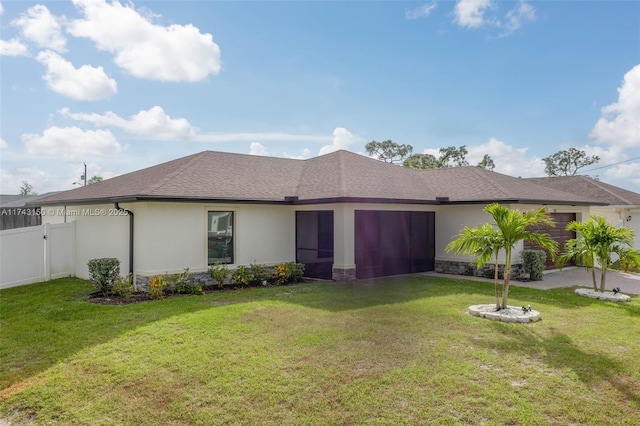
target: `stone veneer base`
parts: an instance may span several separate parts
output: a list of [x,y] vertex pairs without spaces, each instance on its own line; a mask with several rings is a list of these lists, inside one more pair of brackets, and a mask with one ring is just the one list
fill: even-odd
[[336,281],[352,281],[356,280],[356,268],[347,268],[343,269],[334,267],[332,270],[332,279]]

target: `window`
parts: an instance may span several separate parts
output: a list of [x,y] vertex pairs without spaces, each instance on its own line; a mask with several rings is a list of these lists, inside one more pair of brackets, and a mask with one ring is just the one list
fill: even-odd
[[208,211],[208,265],[217,263],[230,264],[234,263],[233,238],[233,224],[234,216],[233,212],[227,211]]

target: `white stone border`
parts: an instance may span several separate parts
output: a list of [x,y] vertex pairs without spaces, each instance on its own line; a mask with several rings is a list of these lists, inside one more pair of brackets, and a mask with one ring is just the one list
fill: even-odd
[[473,316],[480,317],[492,320],[505,322],[524,323],[534,322],[541,319],[540,312],[533,310],[526,312],[523,311],[522,307],[508,306],[507,308],[496,311],[495,304],[484,304],[480,305],[473,305],[468,308],[468,312]]
[[585,297],[603,300],[607,301],[622,302],[628,302],[631,300],[630,296],[620,293],[619,292],[615,294],[611,291],[600,292],[592,289],[583,288],[579,288],[575,290],[575,294]]

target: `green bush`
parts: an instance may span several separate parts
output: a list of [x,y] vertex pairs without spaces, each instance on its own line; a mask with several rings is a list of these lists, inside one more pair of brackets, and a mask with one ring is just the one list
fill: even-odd
[[130,297],[134,293],[133,278],[133,274],[129,274],[125,277],[120,277],[116,278],[113,284],[113,294],[117,296],[124,297]]
[[252,276],[252,283],[259,285],[268,285],[270,279],[272,275],[267,267],[263,265],[255,264],[250,264],[250,272]]
[[227,266],[222,264],[218,263],[214,264],[209,267],[209,273],[212,279],[218,283],[218,287],[222,288],[225,282],[229,276],[229,271]]
[[164,296],[164,290],[169,284],[162,275],[158,275],[153,277],[149,281],[149,295],[151,299],[162,299]]
[[246,267],[241,265],[237,267],[237,269],[233,272],[231,277],[234,283],[243,286],[248,286],[253,280],[253,276],[250,270]]
[[304,275],[305,267],[305,265],[301,263],[291,262],[288,263],[288,264],[291,271],[291,278],[292,282],[297,282],[301,280]]
[[118,259],[114,258],[97,258],[89,260],[88,265],[90,280],[96,287],[98,291],[102,292],[103,296],[107,296],[112,292],[114,281],[118,278],[120,271],[120,263]]
[[304,264],[300,263],[292,262],[288,262],[286,263],[282,263],[274,266],[274,273],[273,273],[275,284],[282,285],[299,281],[304,274]]
[[543,279],[543,273],[545,266],[547,253],[542,250],[523,250],[521,253],[521,258],[524,271],[529,274],[530,279],[535,281],[539,281]]

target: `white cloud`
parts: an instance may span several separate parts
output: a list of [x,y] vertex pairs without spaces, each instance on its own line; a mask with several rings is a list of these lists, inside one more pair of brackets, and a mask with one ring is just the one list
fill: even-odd
[[437,8],[437,3],[433,2],[428,4],[422,5],[405,11],[405,19],[411,20],[420,18],[427,17]]
[[521,28],[523,21],[531,21],[535,20],[535,8],[524,1],[521,0],[514,8],[507,12],[506,17],[506,23],[504,24],[505,32],[503,32],[502,36],[508,35],[520,28]]
[[331,145],[326,145],[321,148],[319,152],[319,155],[327,154],[335,151],[342,150],[348,150],[349,146],[355,141],[355,137],[345,128],[335,128],[333,135],[333,140]]
[[7,56],[29,56],[29,52],[27,46],[17,39],[13,38],[9,40],[0,40],[0,55]]
[[85,100],[90,101],[104,99],[108,99],[117,92],[117,85],[116,81],[107,75],[102,67],[93,67],[88,65],[84,65],[79,68],[75,68],[72,64],[56,53],[51,51],[42,51],[37,56],[37,60],[41,63],[46,66],[47,70],[43,78],[47,83],[50,89],[62,95],[78,100]]
[[1,2],[0,3],[0,14],[1,16],[4,12],[4,8]]
[[8,143],[2,138],[0,138],[0,149],[4,149],[8,148]]
[[159,106],[155,106],[147,110],[142,110],[126,119],[110,111],[103,114],[89,113],[71,113],[67,107],[60,110],[61,114],[74,120],[87,122],[92,124],[96,127],[109,127],[118,128],[133,134],[147,136],[157,139],[167,140],[176,139],[191,139],[196,135],[197,129],[190,124],[185,118],[179,118],[173,119]]
[[485,26],[493,28],[498,28],[502,30],[498,37],[504,37],[510,35],[515,31],[522,27],[523,22],[536,20],[535,8],[524,0],[520,0],[515,7],[511,9],[502,17],[498,15],[498,8],[496,4],[493,0],[458,0],[454,8],[454,22],[461,27],[471,29],[476,29]]
[[471,29],[481,27],[485,22],[485,17],[484,15],[486,10],[493,7],[493,3],[492,0],[458,0],[454,8],[454,22],[458,24],[459,26]]
[[[603,174],[605,178],[603,180],[608,182],[613,181],[621,181],[623,185],[626,183],[630,183],[633,185],[624,185],[637,192],[640,187],[640,162],[630,163],[620,164],[606,169]],[[594,171],[596,175],[599,171]]]
[[478,164],[482,159],[484,154],[488,154],[494,161],[495,165],[494,171],[500,173],[512,176],[527,177],[536,177],[545,176],[543,161],[538,156],[527,157],[527,148],[515,148],[495,138],[491,138],[488,142],[484,144],[466,147],[468,151],[467,160],[471,165]]
[[28,153],[32,155],[47,156],[69,160],[80,160],[88,156],[100,155],[99,156],[114,154],[121,151],[121,146],[109,130],[85,130],[75,127],[68,127],[62,128],[54,126],[45,130],[42,135],[36,134],[22,134],[22,140],[26,147]]
[[267,141],[294,142],[313,142],[324,143],[332,140],[332,136],[322,136],[301,134],[281,133],[276,132],[272,133],[201,133],[195,136],[193,140],[199,142],[251,142],[256,140]]
[[260,143],[258,142],[252,142],[250,146],[250,150],[249,154],[252,155],[262,156],[266,156],[267,154],[265,147]]
[[602,116],[591,131],[590,136],[598,143],[604,144],[619,145],[627,147],[640,147],[640,65],[637,65],[626,73],[621,86],[618,90],[619,95],[618,101],[606,106],[602,110]]
[[93,40],[98,49],[111,52],[117,65],[136,77],[164,81],[182,81],[193,82],[203,80],[210,74],[217,74],[220,70],[220,50],[209,33],[201,34],[199,29],[190,24],[186,25],[171,25],[166,27],[152,23],[149,18],[143,16],[130,5],[123,5],[116,1],[109,3],[98,0],[74,0],[74,4],[83,11],[84,18],[72,21],[67,30],[76,37],[85,37]]
[[24,38],[34,43],[39,47],[54,50],[63,53],[66,49],[66,40],[62,34],[61,29],[61,25],[58,19],[52,15],[47,7],[43,5],[37,5],[30,8],[25,12],[21,14],[19,18],[12,21],[12,25],[19,27]]

